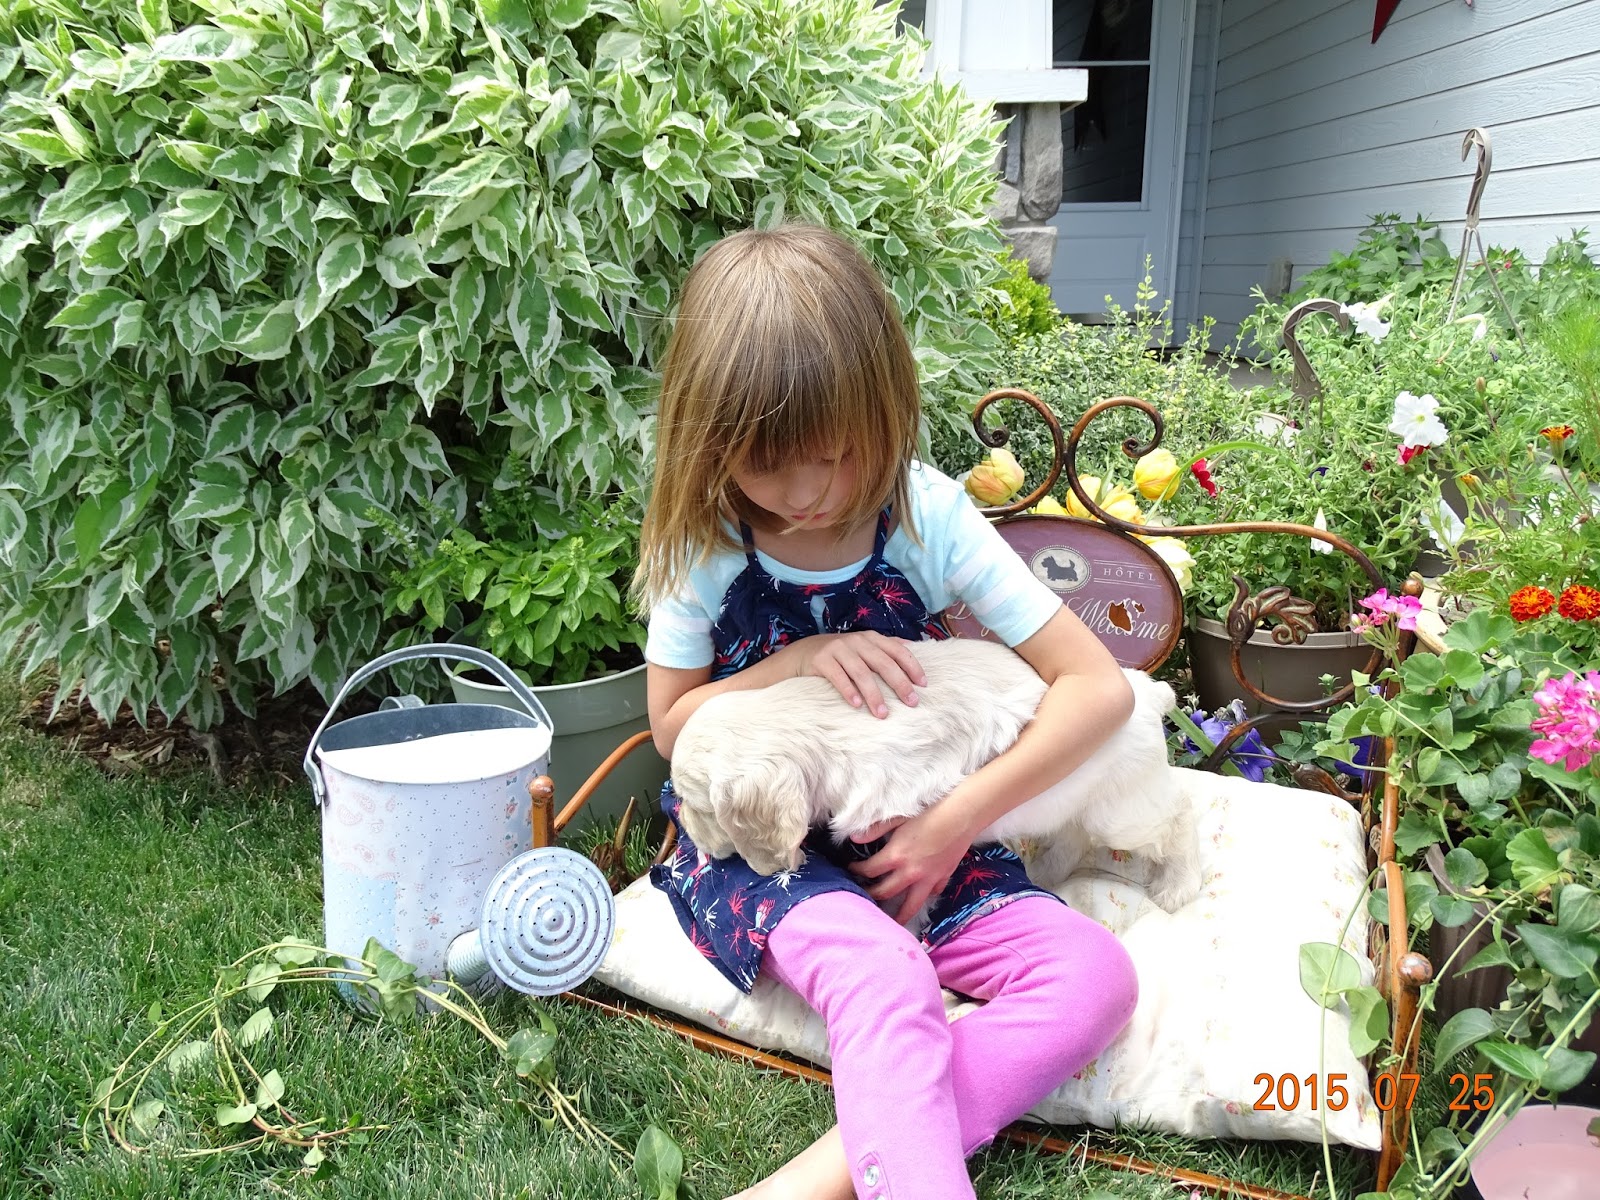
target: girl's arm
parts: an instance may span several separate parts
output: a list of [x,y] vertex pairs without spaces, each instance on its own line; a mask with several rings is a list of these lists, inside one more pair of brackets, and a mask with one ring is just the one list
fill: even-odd
[[904,895],[897,918],[908,921],[943,886],[976,836],[1001,816],[1049,788],[1083,763],[1133,712],[1133,693],[1110,652],[1064,604],[1039,631],[1015,647],[1049,686],[1036,715],[1013,746],[961,782],[937,804],[897,828],[884,850],[850,869],[875,881],[867,889],[878,900]]
[[876,718],[888,715],[877,681],[881,679],[909,706],[918,701],[913,687],[927,683],[925,676],[907,642],[870,632],[820,634],[804,637],[735,674],[710,683],[710,667],[672,668],[649,663],[647,671],[647,702],[652,738],[658,752],[669,761],[679,732],[695,710],[708,699],[723,692],[764,687],[800,675],[815,675],[828,679],[853,706],[865,706]]

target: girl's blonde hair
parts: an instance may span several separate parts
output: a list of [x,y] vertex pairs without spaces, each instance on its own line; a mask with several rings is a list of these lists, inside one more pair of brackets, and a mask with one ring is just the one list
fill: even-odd
[[685,575],[717,549],[738,547],[720,521],[725,512],[750,521],[763,515],[741,494],[731,475],[738,469],[759,471],[802,458],[852,454],[858,468],[854,491],[837,517],[841,531],[854,530],[890,503],[909,536],[916,539],[908,497],[910,463],[915,453],[920,417],[920,393],[915,360],[894,302],[871,264],[850,241],[821,227],[793,223],[766,231],[744,230],[718,241],[694,264],[682,289],[678,315],[666,352],[657,421],[654,481],[641,532],[640,565],[631,591],[644,611],[674,591]]

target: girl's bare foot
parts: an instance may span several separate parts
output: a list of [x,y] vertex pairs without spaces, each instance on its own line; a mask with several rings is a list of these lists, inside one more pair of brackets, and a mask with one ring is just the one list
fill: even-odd
[[850,1177],[841,1138],[836,1125],[768,1178],[727,1200],[855,1200],[855,1192]]

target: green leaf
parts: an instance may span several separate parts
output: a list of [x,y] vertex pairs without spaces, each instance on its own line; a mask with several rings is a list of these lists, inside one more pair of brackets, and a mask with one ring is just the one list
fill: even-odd
[[581,323],[609,333],[613,328],[609,318],[599,303],[576,286],[561,283],[554,288],[554,294],[558,305],[564,314]]
[[1462,973],[1493,967],[1514,967],[1516,964],[1507,947],[1501,941],[1492,941],[1480,951],[1471,957],[1461,968]]
[[1463,650],[1449,650],[1443,660],[1446,673],[1453,679],[1458,689],[1468,690],[1478,685],[1484,674],[1483,662],[1479,655]]
[[375,125],[388,125],[403,120],[416,110],[422,94],[420,88],[408,83],[393,83],[383,87],[368,113],[368,121]]
[[1433,1050],[1432,1067],[1435,1072],[1444,1070],[1460,1052],[1493,1034],[1495,1030],[1492,1018],[1486,1010],[1479,1008],[1468,1008],[1455,1013],[1439,1030]]
[[1482,884],[1488,877],[1488,867],[1470,851],[1459,847],[1445,855],[1444,863],[1448,880],[1459,890],[1464,891]]
[[278,1070],[270,1070],[261,1080],[257,1089],[255,1103],[258,1111],[274,1108],[280,1102],[285,1090],[285,1085]]
[[266,312],[257,324],[234,344],[234,348],[249,358],[261,361],[268,361],[285,357],[292,347],[297,325],[292,302],[285,301]]
[[1548,1051],[1549,1062],[1540,1079],[1540,1086],[1549,1093],[1558,1094],[1568,1091],[1583,1082],[1594,1067],[1598,1056],[1593,1051],[1576,1051],[1562,1047],[1551,1047]]
[[656,1200],[675,1200],[682,1176],[683,1162],[682,1152],[665,1132],[651,1123],[642,1133],[634,1155],[635,1173],[647,1197],[652,1197]]
[[438,437],[433,431],[413,425],[400,440],[399,445],[405,459],[418,469],[431,474],[449,474],[449,465]]
[[520,1029],[508,1041],[505,1055],[512,1062],[518,1075],[527,1076],[548,1061],[557,1041],[556,1034],[545,1030],[536,1031]]
[[93,329],[116,316],[122,305],[131,299],[127,293],[116,287],[104,287],[81,293],[61,308],[48,323],[46,327],[82,330]]
[[469,158],[434,177],[431,181],[415,190],[418,196],[436,196],[464,200],[480,191],[494,179],[500,169],[508,160],[508,156],[502,151],[484,151]]
[[191,1040],[178,1045],[167,1056],[165,1062],[169,1074],[176,1078],[195,1070],[209,1061],[213,1051],[211,1043],[205,1040]]
[[1588,975],[1600,957],[1600,939],[1559,926],[1555,927],[1530,923],[1516,925],[1516,933],[1541,967],[1558,978],[1575,979]]
[[204,519],[215,519],[227,516],[239,510],[245,502],[246,496],[235,488],[222,486],[203,484],[193,487],[179,508],[170,515],[173,521],[199,518]]
[[210,163],[209,172],[216,178],[238,183],[255,184],[265,179],[268,171],[267,165],[257,150],[247,147],[237,147],[218,156]]
[[1514,1044],[1501,1039],[1490,1039],[1480,1043],[1481,1052],[1496,1066],[1519,1078],[1537,1083],[1544,1075],[1545,1061],[1537,1051],[1529,1047]]
[[1519,886],[1534,893],[1559,879],[1559,864],[1556,853],[1549,843],[1543,830],[1538,827],[1521,830],[1506,846],[1506,853]]
[[333,239],[324,249],[318,259],[316,270],[317,283],[324,293],[331,297],[356,279],[366,266],[366,251],[363,239],[358,233],[344,233]]
[[199,189],[187,189],[177,193],[161,217],[161,225],[171,238],[177,230],[205,223],[219,212],[226,202],[227,196],[219,191]]
[[251,967],[246,979],[245,995],[252,1001],[258,1003],[266,998],[275,989],[277,980],[282,973],[282,967],[277,962],[260,962]]
[[257,1104],[247,1103],[239,1106],[217,1105],[215,1109],[215,1118],[218,1124],[225,1127],[247,1123],[254,1119],[257,1114]]
[[587,20],[594,8],[594,0],[548,0],[544,7],[546,16],[557,28],[565,30],[573,28]]
[[535,28],[528,0],[481,0],[479,6],[486,24],[495,29],[514,36],[522,36],[532,33]]
[[274,1018],[270,1008],[260,1007],[239,1027],[234,1039],[241,1047],[248,1047],[257,1043],[267,1036],[274,1024]]
[[1592,933],[1600,929],[1600,895],[1583,885],[1569,884],[1562,888],[1559,894],[1556,912],[1559,926],[1564,930],[1580,933]]
[[1435,920],[1444,927],[1453,928],[1466,924],[1474,916],[1474,907],[1471,901],[1463,897],[1438,894],[1430,897],[1428,902]]
[[281,964],[291,967],[299,967],[316,963],[320,955],[317,947],[310,944],[289,939],[278,944],[273,951],[274,958]]
[[140,1133],[148,1135],[161,1115],[165,1112],[164,1102],[158,1099],[144,1101],[135,1107],[131,1114],[131,1122]]
[[225,596],[244,578],[253,564],[255,556],[255,533],[253,525],[247,521],[224,527],[212,542],[211,555],[217,583],[217,592]]
[[[785,138],[787,122],[782,121],[768,113],[758,112],[746,115],[733,123],[733,129],[746,139],[758,145],[775,145]],[[783,203],[779,197],[779,204]]]
[[377,175],[366,165],[358,165],[353,168],[351,175],[351,186],[358,195],[375,204],[387,203],[388,195]]
[[563,326],[550,288],[539,279],[525,277],[519,280],[513,292],[507,316],[511,333],[526,362],[534,369],[542,368],[549,360],[561,338]]
[[1353,956],[1341,948],[1329,943],[1314,942],[1302,944],[1299,950],[1299,973],[1301,986],[1308,996],[1326,1008],[1335,1007],[1340,994],[1362,986],[1360,968]]
[[1351,1018],[1349,1037],[1350,1047],[1357,1057],[1364,1058],[1385,1041],[1389,1032],[1389,1011],[1381,995],[1375,987],[1364,986],[1349,990],[1345,997],[1350,1006]]
[[385,242],[378,255],[376,265],[379,274],[394,288],[405,288],[432,276],[423,258],[421,248],[412,237],[394,237]]

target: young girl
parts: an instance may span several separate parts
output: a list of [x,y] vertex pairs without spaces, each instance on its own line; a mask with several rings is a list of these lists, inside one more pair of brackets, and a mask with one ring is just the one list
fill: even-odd
[[[913,459],[921,410],[915,364],[899,317],[876,272],[847,240],[817,227],[738,232],[710,248],[689,272],[664,366],[654,486],[644,525],[636,593],[649,610],[649,713],[655,745],[668,759],[686,718],[710,696],[811,673],[828,679],[865,720],[885,717],[884,686],[912,705],[923,682],[914,642],[946,635],[936,615],[958,600],[1024,657],[1051,686],[1019,741],[916,818],[867,832],[873,843],[839,848],[814,830],[800,870],[759,877],[740,859],[709,860],[679,831],[676,855],[653,873],[698,951],[745,992],[761,971],[800,994],[827,1022],[839,1125],[744,1197],[954,1199],[974,1196],[964,1159],[1100,1052],[1130,1018],[1138,990],[1131,962],[1112,934],[1028,881],[1020,861],[1001,846],[971,847],[977,832],[1076,768],[1132,712],[1131,692],[1106,649],[1007,545],[951,479]],[[988,1002],[952,1026],[945,1021],[940,985]],[[932,900],[920,938],[903,927]],[[677,802],[668,783],[661,804],[675,818]]]

